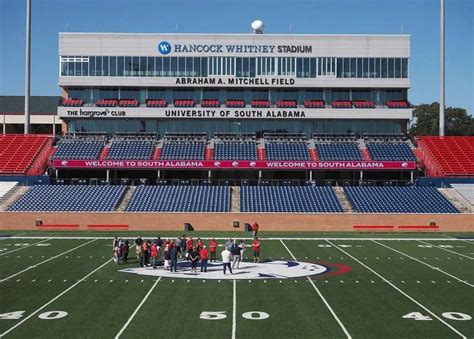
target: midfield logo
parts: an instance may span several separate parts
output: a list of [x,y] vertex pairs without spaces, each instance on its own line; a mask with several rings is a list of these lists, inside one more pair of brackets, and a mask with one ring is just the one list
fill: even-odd
[[162,265],[155,270],[151,267],[137,268],[127,268],[119,271],[121,272],[160,277],[195,279],[233,280],[250,279],[288,279],[319,275],[330,276],[344,274],[352,269],[346,265],[327,262],[323,264],[282,260],[275,260],[258,263],[244,262],[240,262],[240,268],[233,268],[233,275],[228,272],[225,276],[223,273],[223,267],[221,262],[209,262],[207,272],[199,272],[199,264],[197,273],[191,272],[190,263],[186,261],[178,261],[178,271],[174,272],[164,271]]

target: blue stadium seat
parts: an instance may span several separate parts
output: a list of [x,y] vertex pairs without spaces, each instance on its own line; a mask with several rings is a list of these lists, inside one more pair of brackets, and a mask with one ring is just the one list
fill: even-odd
[[365,213],[460,213],[435,187],[382,187],[366,186],[364,187],[345,187],[344,190],[354,210]]
[[154,141],[141,141],[119,140],[112,142],[111,146],[110,151],[107,157],[108,159],[117,160],[121,159],[140,160],[147,160],[151,159],[154,149]]
[[408,144],[404,143],[380,143],[372,142],[367,144],[367,149],[370,155],[371,159],[381,161],[416,161],[416,157],[411,149]]
[[56,150],[51,159],[70,160],[74,159],[79,160],[89,160],[98,159],[101,151],[104,145],[104,141],[98,140],[67,140],[67,139],[59,142]]
[[332,187],[314,186],[241,186],[241,212],[280,212],[311,213],[322,212],[329,213],[342,212],[342,208]]
[[186,186],[139,186],[133,195],[126,209],[129,212],[230,212],[230,188],[227,186]]
[[319,159],[329,161],[349,161],[354,160],[359,161],[363,160],[360,150],[357,143],[353,143],[347,142],[348,143],[340,142],[333,143],[317,143],[316,148],[318,153]]
[[165,160],[175,160],[179,159],[186,160],[204,160],[206,145],[206,141],[165,141],[161,151],[161,155],[160,159]]
[[76,211],[80,212],[93,211],[113,211],[118,205],[125,191],[126,186],[93,186],[71,185],[38,185],[32,187],[16,202],[9,208],[9,211]]
[[265,146],[265,155],[267,160],[310,160],[308,145],[306,142],[275,142],[267,142]]
[[257,147],[255,141],[216,141],[214,144],[214,159],[219,160],[257,160]]

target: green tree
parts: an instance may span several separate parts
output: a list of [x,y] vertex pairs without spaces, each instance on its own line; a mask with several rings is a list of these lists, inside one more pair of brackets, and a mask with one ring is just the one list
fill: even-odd
[[[413,135],[430,135],[434,136],[439,135],[439,103],[435,102],[430,104],[423,104],[416,106],[413,112],[413,117],[416,118],[416,122],[411,127],[409,132]],[[454,107],[447,107],[445,110],[445,135],[465,135],[474,136],[474,119],[472,116],[468,115],[465,109]]]

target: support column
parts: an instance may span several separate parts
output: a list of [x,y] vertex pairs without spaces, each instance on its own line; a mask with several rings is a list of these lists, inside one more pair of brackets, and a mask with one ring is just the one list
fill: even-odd
[[312,181],[313,181],[313,171],[309,171],[309,180]]
[[414,180],[414,171],[410,171],[410,179],[412,183]]
[[108,168],[106,171],[106,181],[109,182],[110,175],[110,171]]
[[364,181],[363,180],[363,171],[360,171],[360,182]]

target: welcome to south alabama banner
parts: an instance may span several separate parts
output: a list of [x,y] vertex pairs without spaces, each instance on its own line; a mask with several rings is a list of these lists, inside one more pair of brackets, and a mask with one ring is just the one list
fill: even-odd
[[216,170],[220,169],[275,170],[381,170],[416,170],[416,163],[412,161],[235,161],[213,160],[53,160],[53,167],[59,169],[67,168],[86,169],[135,169],[139,170],[148,169],[189,169]]

